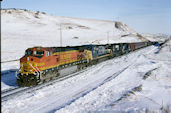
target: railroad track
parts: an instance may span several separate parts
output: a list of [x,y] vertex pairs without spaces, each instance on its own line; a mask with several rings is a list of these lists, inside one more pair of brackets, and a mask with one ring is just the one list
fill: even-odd
[[17,96],[22,95],[24,93],[28,93],[34,91],[35,91],[44,87],[46,87],[54,84],[55,83],[59,82],[64,80],[75,76],[88,70],[88,68],[85,69],[66,76],[58,77],[56,79],[48,81],[48,82],[43,83],[36,86],[28,87],[19,87],[11,88],[8,90],[2,91],[1,94],[1,102],[3,102],[16,97]]
[[16,87],[12,88],[6,89],[2,91],[1,92],[1,98],[3,94],[10,92],[19,88],[20,87]]
[[14,87],[16,88],[12,88],[6,91],[3,91],[1,94],[1,100],[2,98],[1,102],[2,102],[9,99],[12,95],[19,94],[17,93],[23,92],[23,91],[28,89],[28,87]]
[[17,59],[13,60],[3,61],[0,63],[6,63],[10,62],[19,61],[19,59]]

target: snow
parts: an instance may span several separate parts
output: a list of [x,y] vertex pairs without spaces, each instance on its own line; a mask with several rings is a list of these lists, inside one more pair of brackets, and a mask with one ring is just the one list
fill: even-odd
[[[145,57],[150,53],[143,54],[139,54],[138,56],[134,56],[137,60],[130,64],[128,68],[121,73],[120,73],[118,77],[99,87],[97,89],[82,97],[68,106],[58,111],[56,111],[56,113],[61,112],[83,112],[114,111],[134,112],[138,111],[136,110],[145,112],[144,110],[148,109],[153,110],[161,110],[159,109],[163,107],[162,106],[166,107],[168,105],[170,106],[171,99],[170,95],[171,91],[170,87],[171,85],[170,72],[171,74],[170,68],[171,64],[167,64],[163,63],[163,61],[156,60],[152,60]],[[155,69],[153,68],[158,68],[157,70],[153,72],[147,80],[143,80],[142,78],[144,74],[150,70]],[[142,85],[142,91],[138,92],[127,93],[137,86],[139,86]],[[155,53],[149,54],[154,56],[152,57],[155,57]],[[130,95],[125,96],[125,94],[129,94]],[[149,48],[148,50],[152,49],[153,48]]]
[[167,40],[165,39],[169,39],[169,34],[163,34],[159,33],[157,34],[143,33],[144,34],[140,34],[145,37],[147,37],[145,38],[151,41],[156,41],[161,42]]
[[[171,104],[171,99],[170,95],[171,91],[171,85],[170,72],[171,62],[166,60],[155,60],[156,52],[160,48],[153,46],[119,57],[109,60],[88,68],[85,72],[73,77],[46,87],[32,92],[20,95],[17,97],[4,102],[2,102],[2,112],[35,112],[39,113],[54,112],[58,113],[77,112],[105,112],[103,111],[112,112],[112,111],[135,112],[139,111],[143,112],[147,109],[155,111],[160,111],[161,106],[165,107]],[[150,76],[145,79],[142,78],[151,70],[153,70]],[[136,90],[134,89],[139,86],[141,86],[140,90]],[[164,51],[165,47],[164,46],[160,52]]]
[[[138,50],[122,56],[102,62],[86,69],[81,73],[65,80],[57,82],[53,84],[40,89],[22,93],[17,95],[15,98],[10,98],[6,101],[1,102],[2,113],[18,113],[22,112],[39,113],[60,113],[105,112],[131,112],[135,113],[140,112],[144,113],[148,111],[153,112],[161,112],[168,109],[167,106],[171,106],[171,51],[171,39],[161,47],[152,46]],[[16,73],[19,67],[19,61],[5,62],[4,61],[14,60],[18,59],[23,55],[26,48],[34,46],[59,46],[59,25],[63,23],[63,45],[74,45],[92,43],[97,44],[114,43],[128,41],[126,42],[142,41],[143,39],[137,36],[137,33],[123,23],[119,23],[119,29],[114,28],[114,22],[108,21],[64,17],[60,17],[39,13],[38,18],[35,18],[35,12],[31,12],[22,10],[7,10],[13,12],[9,14],[6,10],[1,10],[2,18],[2,60],[4,63],[0,63],[2,67],[1,72],[1,92],[17,86],[16,79]],[[107,32],[110,30],[109,35],[109,40],[107,40]],[[72,26],[72,30],[68,28]],[[112,29],[114,29],[114,34],[112,30]],[[77,38],[72,37],[79,37]]]
[[[3,71],[5,72],[0,74],[2,74],[1,79],[1,91],[3,91],[11,88],[19,86],[16,84],[16,72],[14,72],[18,70],[16,69],[11,70],[13,69],[7,71]],[[13,71],[12,73],[10,72]]]

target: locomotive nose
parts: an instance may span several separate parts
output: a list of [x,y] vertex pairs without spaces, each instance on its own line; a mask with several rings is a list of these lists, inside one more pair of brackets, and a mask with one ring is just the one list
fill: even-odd
[[21,73],[25,74],[29,74],[29,73],[33,72],[31,65],[30,67],[30,62],[28,61],[21,63],[21,68],[20,66]]
[[21,61],[20,62],[20,73],[23,74],[34,74],[35,71],[34,68],[36,64],[34,61],[34,58],[33,58],[29,56],[25,58]]

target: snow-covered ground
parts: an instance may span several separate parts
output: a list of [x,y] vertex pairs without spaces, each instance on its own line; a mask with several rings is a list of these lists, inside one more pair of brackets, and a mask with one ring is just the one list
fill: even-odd
[[[84,72],[75,76],[35,91],[35,90],[28,93],[24,93],[15,98],[8,99],[7,101],[2,102],[2,113],[26,113],[24,112],[36,113],[57,112],[62,113],[93,112],[145,112],[149,111],[153,112],[161,112],[168,109],[169,105],[171,110],[171,41],[169,41],[163,45],[161,49],[155,46],[151,46],[131,53],[120,57],[115,58],[87,68]],[[162,37],[155,38],[151,35],[140,35],[126,25],[120,22],[116,22],[90,19],[83,19],[64,17],[59,17],[46,14],[39,12],[34,12],[10,9],[11,10],[1,10],[1,29],[2,27],[1,36],[1,53],[2,57],[1,68],[1,92],[11,88],[17,87],[16,80],[16,72],[19,68],[19,61],[11,61],[19,58],[24,55],[24,51],[29,47],[38,46],[60,46],[60,23],[62,27],[63,46],[70,45],[76,45],[93,43],[94,44],[114,43],[123,42],[134,42],[145,41],[148,39],[154,41],[159,40],[163,41]],[[107,39],[109,36],[109,42]]]
[[161,108],[165,109],[171,105],[171,66],[171,42],[170,40],[160,51],[158,47],[152,46],[145,48],[123,56],[109,60],[88,68],[86,71],[76,76],[35,91],[21,95],[13,99],[9,99],[8,101],[2,102],[2,112],[6,113],[11,112],[15,113],[22,112],[29,112],[42,113],[51,112],[62,113],[93,112],[142,112],[149,111],[162,112]]

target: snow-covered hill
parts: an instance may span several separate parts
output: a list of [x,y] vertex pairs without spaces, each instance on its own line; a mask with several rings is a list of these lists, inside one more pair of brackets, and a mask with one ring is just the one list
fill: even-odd
[[170,38],[170,36],[166,34],[162,34],[160,33],[156,34],[144,33],[142,34],[141,35],[150,41],[155,41],[162,42]]
[[60,27],[62,30],[62,46],[72,45],[93,44],[109,43],[128,42],[136,42],[145,41],[147,40],[129,27],[121,22],[103,20],[87,19],[64,17],[50,15],[43,12],[33,12],[25,10],[17,9],[1,9],[2,25],[1,23],[2,32],[1,30],[2,36],[1,40],[2,42],[2,47],[1,51],[2,55],[2,61],[18,59],[24,54],[24,50],[29,47],[38,46],[60,46]]

